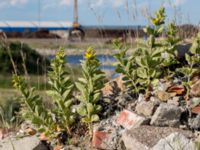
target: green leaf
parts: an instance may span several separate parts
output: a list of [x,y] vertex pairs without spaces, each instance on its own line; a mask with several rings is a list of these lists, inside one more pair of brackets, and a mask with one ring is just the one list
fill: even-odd
[[142,78],[143,79],[149,78],[148,77],[147,72],[145,68],[139,68],[138,67],[137,72],[138,77]]
[[65,107],[68,108],[72,105],[73,101],[74,100],[69,100],[65,102]]
[[87,114],[87,110],[85,106],[83,105],[79,105],[79,107],[77,109],[78,114],[82,116],[86,116]]
[[87,103],[87,111],[90,115],[91,114],[94,112],[94,107],[92,103]]
[[95,93],[93,98],[93,102],[96,103],[99,99],[101,95],[101,93],[99,92],[97,93]]
[[85,87],[82,83],[78,82],[75,83],[75,84],[78,90],[82,92],[83,94],[85,90]]
[[96,115],[92,115],[91,120],[92,122],[96,122],[99,121],[99,116],[95,114]]
[[91,118],[85,117],[80,120],[84,123],[90,123],[91,122]]
[[86,84],[87,84],[87,80],[83,78],[79,78],[78,80],[83,83]]
[[185,54],[186,61],[190,64],[191,62],[191,57],[187,54]]
[[62,96],[63,96],[63,97],[66,102],[67,98],[71,92],[73,90],[69,89],[65,91]]
[[100,105],[96,105],[95,108],[95,113],[98,113],[102,110],[102,106]]

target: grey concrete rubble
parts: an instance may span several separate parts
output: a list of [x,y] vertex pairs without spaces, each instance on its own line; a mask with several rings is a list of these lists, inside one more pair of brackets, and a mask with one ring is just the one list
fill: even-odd
[[153,116],[152,117],[150,125],[151,123],[151,125],[160,126],[165,126],[176,127],[180,124],[180,120],[181,114],[182,112],[180,108],[174,105],[170,104],[162,103],[157,109]]
[[[193,137],[193,133],[189,131],[182,130],[177,128],[166,127],[162,127],[144,126],[140,126],[140,127],[127,130],[122,134],[122,139],[127,150],[172,150],[170,149],[165,149],[163,145],[167,146],[167,143],[163,143],[162,140],[163,139],[167,138],[171,143],[172,145],[173,139],[170,138],[172,138],[176,139],[179,137],[181,137],[181,144],[185,145],[187,147],[191,147],[190,143],[193,143],[191,142],[187,142]],[[169,135],[173,134],[171,135],[175,134],[176,136],[176,133],[179,135],[174,138]],[[167,137],[170,136],[169,138]],[[160,148],[162,149],[157,149]]]
[[141,101],[140,103],[139,101],[136,107],[136,111],[137,113],[145,116],[148,117],[152,116],[157,106],[158,105],[154,102],[150,101]]

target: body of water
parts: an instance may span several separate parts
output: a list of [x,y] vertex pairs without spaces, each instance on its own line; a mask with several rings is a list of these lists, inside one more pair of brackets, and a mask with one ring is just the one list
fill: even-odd
[[[97,55],[97,59],[99,59],[99,60],[102,64],[101,68],[104,70],[109,70],[114,71],[115,68],[112,65],[113,62],[115,62],[115,58],[113,56],[109,55]],[[83,60],[84,60],[84,56],[82,55],[67,55],[65,59],[67,63],[72,65],[76,65],[80,64],[80,61]],[[54,58],[54,56],[49,56],[49,58],[50,60]]]

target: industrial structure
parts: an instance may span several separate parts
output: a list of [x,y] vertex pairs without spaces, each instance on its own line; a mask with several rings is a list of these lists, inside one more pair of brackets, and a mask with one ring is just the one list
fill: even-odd
[[40,10],[39,8],[38,15],[38,21],[0,21],[0,35],[10,34],[19,35],[14,33],[21,33],[19,34],[22,35],[27,38],[31,33],[45,31],[45,33],[52,33],[57,35],[62,38],[66,38],[72,39],[75,35],[75,37],[79,37],[82,41],[83,40],[85,36],[85,32],[88,32],[88,30],[92,31],[100,32],[101,30],[101,36],[105,34],[106,32],[106,35],[111,34],[119,34],[121,35],[128,31],[134,31],[134,32],[139,30],[143,27],[139,26],[83,26],[79,24],[78,17],[78,0],[74,0],[73,11],[73,22],[69,22],[49,21],[41,21],[40,18]]
[[[0,32],[8,33],[9,32],[14,32],[27,33],[41,31],[69,31],[69,36],[73,36],[73,34],[78,34],[83,40],[84,36],[84,32],[81,28],[80,24],[78,22],[78,0],[74,0],[74,19],[73,23],[71,22],[61,22],[55,21],[57,22],[47,21],[40,21],[40,18],[39,21],[1,21],[0,24]],[[40,14],[40,11],[39,12]]]

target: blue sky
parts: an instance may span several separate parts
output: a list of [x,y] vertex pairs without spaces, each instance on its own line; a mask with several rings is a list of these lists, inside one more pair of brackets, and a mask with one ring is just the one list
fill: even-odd
[[[159,8],[160,4],[166,6],[168,21],[172,19],[176,18],[177,23],[181,24],[185,23],[189,23],[198,24],[200,21],[200,0],[79,0],[79,22],[84,25],[143,25],[148,23],[146,17]],[[0,16],[0,20],[14,20],[33,21],[37,20],[50,21],[73,21],[73,0],[0,0],[0,9],[1,11]]]

